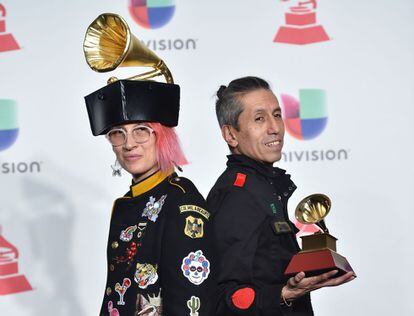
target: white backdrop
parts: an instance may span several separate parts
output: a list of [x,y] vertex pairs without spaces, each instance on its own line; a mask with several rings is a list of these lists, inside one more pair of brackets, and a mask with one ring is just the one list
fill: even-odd
[[[359,277],[354,281],[341,287],[319,290],[312,295],[316,315],[414,315],[412,295],[414,253],[411,239],[414,189],[413,146],[414,124],[414,2],[410,0],[379,1],[369,0],[318,0],[317,22],[324,27],[331,40],[307,45],[297,45],[272,42],[278,28],[285,24],[284,15],[297,1],[260,0],[255,2],[245,0],[175,1],[175,14],[162,28],[146,29],[134,22],[129,13],[127,0],[47,1],[0,0],[7,13],[0,21],[0,108],[4,99],[11,99],[17,102],[19,135],[15,143],[0,152],[0,234],[19,250],[19,273],[27,278],[34,290],[0,296],[0,315],[97,315],[105,287],[106,265],[105,254],[110,212],[112,201],[128,189],[130,177],[112,178],[110,166],[115,157],[105,139],[91,136],[83,96],[104,85],[110,75],[94,73],[85,64],[82,49],[83,33],[95,17],[104,12],[118,13],[125,18],[136,36],[148,43],[158,42],[157,54],[166,61],[182,91],[182,104],[178,132],[191,165],[185,168],[184,175],[192,179],[205,196],[223,169],[227,148],[220,136],[214,110],[214,94],[219,86],[243,75],[257,75],[271,82],[276,94],[283,93],[298,97],[300,89],[313,88],[325,90],[327,98],[328,127],[316,138],[305,141],[286,135],[284,152],[296,153],[345,149],[348,159],[283,161],[276,165],[288,170],[299,187],[290,203],[291,214],[299,200],[309,193],[324,192],[333,199],[333,209],[326,221],[331,233],[339,238],[338,251],[347,257]],[[186,49],[160,49],[160,40],[175,42],[193,40],[196,44]],[[7,50],[4,42],[5,34],[11,34],[20,46],[19,50]],[[141,72],[135,69],[124,69],[116,73],[121,77]],[[41,169],[28,167],[37,162]],[[6,22],[2,32],[1,20]]]

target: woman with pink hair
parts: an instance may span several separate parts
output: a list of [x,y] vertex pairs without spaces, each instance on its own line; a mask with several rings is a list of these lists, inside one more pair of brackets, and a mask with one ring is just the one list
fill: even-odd
[[[112,167],[114,175],[121,175],[121,168],[133,177],[129,192],[115,201],[112,212],[107,251],[108,267],[106,289],[100,315],[108,315],[108,306],[118,311],[120,315],[145,315],[144,308],[156,311],[155,315],[190,315],[208,316],[212,314],[214,279],[204,272],[202,279],[189,278],[181,267],[183,260],[192,254],[200,254],[210,269],[214,261],[209,220],[210,214],[206,209],[205,201],[192,182],[186,178],[177,176],[175,169],[187,163],[174,128],[178,124],[179,101],[179,85],[147,81],[119,80],[85,97],[91,127],[93,135],[105,135],[111,145],[116,157],[116,163]],[[143,307],[143,300],[148,303]]]

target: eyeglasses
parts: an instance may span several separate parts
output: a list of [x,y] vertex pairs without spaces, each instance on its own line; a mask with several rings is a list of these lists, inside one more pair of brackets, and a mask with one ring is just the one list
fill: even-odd
[[128,132],[121,128],[115,128],[109,131],[106,135],[106,137],[111,144],[111,145],[115,147],[120,146],[125,144],[127,140],[127,136],[130,134],[135,142],[139,144],[142,144],[148,141],[151,135],[154,131],[153,129],[144,125],[140,125],[133,128],[131,132]]

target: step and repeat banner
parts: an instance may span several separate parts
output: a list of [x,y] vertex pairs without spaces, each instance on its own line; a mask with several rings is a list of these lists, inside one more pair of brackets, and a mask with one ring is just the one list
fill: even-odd
[[[112,177],[113,152],[104,137],[92,137],[83,97],[101,87],[112,74],[124,78],[142,72],[139,68],[124,68],[108,74],[92,72],[86,64],[82,49],[85,30],[100,13],[113,12],[124,17],[134,35],[166,62],[182,91],[180,122],[177,130],[190,164],[184,168],[183,175],[192,179],[205,196],[225,166],[227,147],[222,139],[215,116],[215,93],[219,86],[241,76],[256,75],[269,81],[282,106],[286,128],[285,145],[282,160],[275,165],[288,170],[298,187],[288,206],[293,220],[296,204],[306,195],[319,192],[327,194],[332,200],[332,208],[326,220],[330,233],[338,238],[338,252],[347,257],[358,276],[356,280],[340,287],[318,290],[312,296],[316,315],[414,315],[412,294],[414,253],[412,243],[414,176],[414,2],[410,0],[379,1],[371,0],[262,0],[258,1],[240,0],[136,0],[46,1],[0,0],[0,315],[97,315],[104,292],[106,272],[106,245],[112,201],[128,190],[131,179],[125,173],[120,177]],[[301,233],[311,232],[313,227],[301,227]]]

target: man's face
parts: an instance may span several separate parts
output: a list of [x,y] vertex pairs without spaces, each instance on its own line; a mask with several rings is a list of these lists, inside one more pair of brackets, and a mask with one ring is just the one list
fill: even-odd
[[234,153],[245,155],[259,162],[271,164],[281,159],[281,151],[283,146],[284,130],[284,125],[281,114],[281,110],[277,98],[270,90],[260,89],[248,93],[241,97],[241,102],[243,106],[243,110],[238,119],[239,127],[239,131],[232,127],[229,127],[235,142],[228,142],[233,149]]

